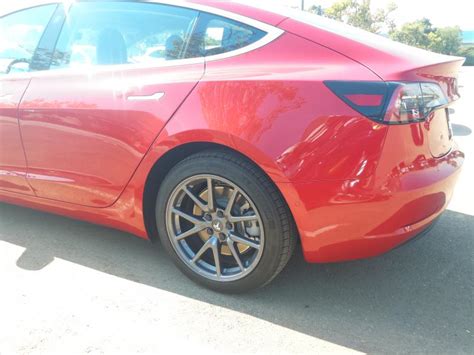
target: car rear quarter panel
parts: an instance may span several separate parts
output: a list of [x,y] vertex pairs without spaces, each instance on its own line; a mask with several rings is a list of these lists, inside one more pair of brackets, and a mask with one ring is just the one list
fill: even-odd
[[308,181],[320,179],[346,179],[359,176],[368,176],[374,168],[386,133],[386,127],[371,121],[354,111],[333,94],[324,84],[326,79],[341,80],[380,80],[373,73],[357,63],[333,51],[291,34],[285,34],[276,41],[254,52],[220,61],[214,61],[206,63],[206,74],[187,101],[184,107],[201,107],[192,117],[181,117],[182,111],[170,122],[191,121],[185,126],[200,129],[210,129],[231,133],[235,148],[252,159],[264,168],[274,181]]

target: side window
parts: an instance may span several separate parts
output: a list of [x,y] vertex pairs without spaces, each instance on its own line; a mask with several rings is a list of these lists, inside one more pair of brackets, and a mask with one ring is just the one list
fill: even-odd
[[0,75],[16,72],[25,72],[30,71],[30,63],[36,49],[43,33],[57,6],[56,4],[40,6],[19,11],[0,18]]
[[67,20],[60,35],[53,58],[51,69],[100,65],[134,64],[139,63],[155,63],[174,60],[183,58],[185,48],[193,29],[198,16],[197,11],[166,5],[147,3],[121,2],[83,2],[74,4],[69,12]]
[[246,24],[222,17],[206,13],[202,13],[199,20],[199,24],[194,34],[187,56],[189,58],[203,56],[210,56],[229,52],[243,48],[252,44],[264,37],[267,33]]

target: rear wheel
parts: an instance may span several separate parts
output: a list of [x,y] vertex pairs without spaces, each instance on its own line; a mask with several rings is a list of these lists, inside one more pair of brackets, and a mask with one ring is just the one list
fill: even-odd
[[279,192],[265,174],[245,159],[224,151],[208,151],[193,155],[176,165],[169,173],[160,187],[156,207],[157,224],[161,242],[181,270],[194,281],[221,292],[243,292],[264,285],[272,280],[284,267],[293,253],[296,241],[296,233],[290,213]]

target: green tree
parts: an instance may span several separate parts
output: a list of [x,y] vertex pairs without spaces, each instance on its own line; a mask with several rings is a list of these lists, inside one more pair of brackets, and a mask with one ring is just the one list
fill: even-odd
[[429,19],[423,17],[423,19],[408,23],[404,24],[399,30],[395,29],[390,32],[390,37],[394,40],[404,43],[408,45],[415,46],[421,48],[428,49],[431,42],[433,35],[430,39],[430,34],[434,33],[434,29]]
[[324,10],[324,15],[330,18],[341,21],[353,26],[375,33],[379,33],[384,26],[391,28],[394,26],[393,22],[390,18],[391,13],[397,9],[397,7],[393,2],[385,9],[379,9],[372,13],[371,4],[371,0],[342,0],[337,2],[330,7]]
[[453,27],[449,27],[437,28],[435,32],[430,44],[429,49],[435,52],[451,55],[456,55],[459,51],[462,44],[461,29],[457,26]]
[[461,35],[461,31],[459,27],[451,27],[437,28],[432,25],[429,19],[424,18],[404,25],[399,30],[393,29],[390,33],[390,37],[394,40],[413,46],[444,54],[453,55],[457,54],[461,47],[462,42]]

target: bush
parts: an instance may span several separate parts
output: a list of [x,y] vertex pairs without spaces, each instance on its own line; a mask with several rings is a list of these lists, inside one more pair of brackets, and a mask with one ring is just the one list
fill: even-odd
[[464,57],[466,57],[466,62],[463,64],[466,66],[474,66],[474,46],[465,46],[467,47],[463,47],[458,51],[458,55]]

